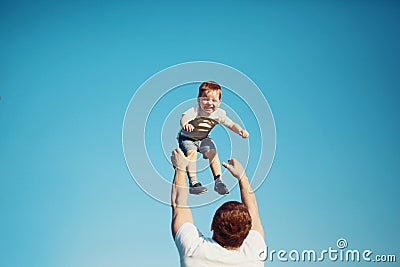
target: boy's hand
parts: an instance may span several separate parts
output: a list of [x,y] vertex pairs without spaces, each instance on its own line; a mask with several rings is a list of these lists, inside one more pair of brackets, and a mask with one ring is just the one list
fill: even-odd
[[229,160],[228,161],[229,164],[228,164],[224,162],[222,164],[225,168],[229,170],[233,176],[239,180],[245,175],[245,171],[242,165],[237,159],[233,158]]
[[183,126],[183,130],[185,130],[187,132],[192,132],[194,130],[194,126],[191,124],[188,123]]
[[189,161],[188,159],[179,148],[176,148],[176,149],[172,151],[171,160],[172,164],[173,162],[174,167],[180,170],[185,171],[189,163]]
[[249,134],[246,130],[242,129],[239,133],[239,135],[243,138],[248,138],[249,136]]

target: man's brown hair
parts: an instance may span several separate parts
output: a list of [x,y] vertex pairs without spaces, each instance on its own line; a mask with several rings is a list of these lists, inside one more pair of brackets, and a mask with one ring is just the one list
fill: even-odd
[[222,92],[221,88],[219,84],[213,81],[207,81],[205,82],[204,82],[200,85],[199,90],[198,97],[202,97],[204,92],[209,91],[218,91],[219,95],[219,99],[221,99],[222,93]]
[[225,203],[220,207],[216,211],[212,221],[213,239],[220,245],[228,249],[234,249],[240,247],[247,236],[252,226],[252,222],[250,214],[246,206],[240,202],[234,201],[230,201]]

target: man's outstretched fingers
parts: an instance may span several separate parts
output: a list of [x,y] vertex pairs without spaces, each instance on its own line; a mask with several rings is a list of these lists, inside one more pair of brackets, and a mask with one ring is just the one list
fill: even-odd
[[173,162],[174,168],[176,168],[180,169],[180,168],[177,163],[177,154],[179,153],[178,150],[179,149],[175,149],[172,151],[171,160],[172,164]]
[[185,156],[181,149],[180,148],[176,148],[175,151],[177,151],[178,155],[179,153],[180,155],[185,157]]
[[176,149],[172,151],[172,153],[171,160],[175,168],[183,171],[186,171],[187,166],[189,161],[182,151],[181,152],[180,148],[176,148]]
[[239,161],[234,158],[228,160],[228,164],[224,162],[222,165],[231,172],[232,175],[238,179],[241,179],[245,173],[243,167]]
[[225,163],[227,162],[222,162],[222,166],[226,168],[233,176],[234,174],[234,167],[231,163],[230,161],[232,160],[228,160],[229,164]]
[[222,162],[222,166],[224,167],[229,170],[228,167],[229,169],[229,165],[225,162]]

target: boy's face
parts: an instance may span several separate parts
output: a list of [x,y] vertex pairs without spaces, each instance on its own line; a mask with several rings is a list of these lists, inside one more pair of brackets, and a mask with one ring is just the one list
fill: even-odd
[[217,90],[208,90],[204,92],[203,93],[202,97],[199,97],[198,100],[199,105],[202,111],[207,114],[210,114],[217,110],[221,102],[219,98],[220,94],[221,93]]

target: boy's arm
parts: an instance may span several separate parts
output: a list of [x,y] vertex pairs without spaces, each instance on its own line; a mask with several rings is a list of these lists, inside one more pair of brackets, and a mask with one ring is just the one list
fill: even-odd
[[180,122],[182,129],[183,127],[183,126],[190,122],[190,121],[194,119],[192,118],[193,116],[188,115],[190,114],[184,114],[186,113],[182,114],[182,116]]
[[180,124],[183,130],[188,131],[186,132],[191,132],[194,130],[194,126],[188,123],[191,121],[196,118],[196,113],[191,109],[189,109],[189,110],[182,114],[181,121],[180,119]]
[[188,193],[188,189],[186,181],[186,168],[189,161],[184,155],[180,149],[175,149],[172,153],[171,160],[175,168],[175,174],[172,187],[171,196],[172,218],[171,228],[173,237],[175,238],[176,233],[183,224],[187,222],[193,223],[193,219],[192,214],[190,209],[187,205]]
[[239,180],[239,185],[241,194],[241,198],[242,202],[247,208],[251,216],[252,220],[252,230],[258,231],[264,238],[264,232],[259,215],[257,202],[255,194],[251,187],[250,182],[249,184],[248,178],[240,162],[235,159],[230,159],[232,160],[228,160],[228,164],[224,162],[221,164],[231,172],[233,176]]
[[245,138],[249,137],[249,133],[246,130],[242,129],[242,128],[239,124],[235,123],[232,123],[228,128],[234,132],[239,135],[243,138]]
[[220,115],[221,123],[226,127],[232,131],[239,135],[243,138],[247,138],[249,137],[249,133],[245,130],[238,124],[234,122],[227,116],[225,111],[223,110],[219,110],[221,111]]

